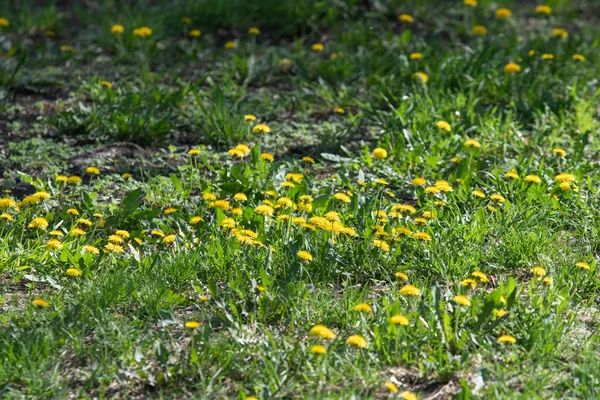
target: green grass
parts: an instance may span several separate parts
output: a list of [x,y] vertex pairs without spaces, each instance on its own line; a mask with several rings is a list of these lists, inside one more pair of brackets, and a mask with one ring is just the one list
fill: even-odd
[[[598,314],[599,188],[598,29],[592,16],[600,11],[594,2],[549,1],[551,16],[535,14],[536,3],[479,1],[475,8],[458,1],[185,1],[124,3],[101,0],[71,5],[14,1],[0,5],[0,16],[10,23],[0,28],[0,185],[4,191],[0,206],[0,398],[412,398],[563,398],[592,399],[600,396]],[[310,333],[315,324],[326,325],[336,337],[331,340]],[[512,10],[511,18],[498,20],[494,13],[501,5]],[[350,335],[362,335],[366,349],[347,344]],[[150,26],[152,34],[143,38],[131,33],[138,27]],[[487,36],[474,36],[472,26],[486,25]],[[407,283],[419,289],[415,297],[400,291]],[[409,325],[393,325],[392,316],[405,315]],[[516,74],[503,71],[510,61],[521,66]],[[567,29],[568,38],[553,37],[554,28]],[[124,33],[110,33],[113,24],[123,24]],[[413,23],[400,22],[399,14],[411,14]],[[500,343],[502,335],[512,335],[516,343]],[[325,345],[325,354],[315,354],[313,345]],[[198,38],[188,36],[194,28],[203,31]],[[48,302],[47,308],[33,303],[38,298]],[[48,226],[33,224],[43,216]]]

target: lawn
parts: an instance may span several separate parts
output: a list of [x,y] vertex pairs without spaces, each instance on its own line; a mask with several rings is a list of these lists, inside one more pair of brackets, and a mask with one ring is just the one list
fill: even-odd
[[600,277],[600,55],[600,5],[597,1],[423,0],[106,0],[72,1],[6,0],[0,8],[0,399],[31,399],[305,399],[596,399],[600,397],[600,334],[598,330]]

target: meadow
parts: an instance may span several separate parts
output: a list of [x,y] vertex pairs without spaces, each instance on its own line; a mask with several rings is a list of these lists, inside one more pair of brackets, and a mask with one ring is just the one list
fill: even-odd
[[600,57],[600,5],[597,1],[425,0],[218,0],[62,1],[10,0],[0,3],[0,367],[0,399],[306,399],[596,399],[600,397],[599,266],[600,226]]

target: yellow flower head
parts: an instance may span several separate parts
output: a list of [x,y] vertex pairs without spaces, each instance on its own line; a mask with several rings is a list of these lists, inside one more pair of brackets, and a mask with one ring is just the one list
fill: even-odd
[[486,27],[482,25],[476,25],[471,30],[474,35],[479,36],[483,36],[487,35],[488,31]]
[[248,32],[249,34],[254,35],[260,35],[260,33],[261,33],[259,28],[255,27],[251,27]]
[[541,178],[540,178],[536,175],[530,174],[532,175],[527,175],[524,179],[525,182],[534,183],[541,183]]
[[86,169],[86,173],[87,173],[91,175],[98,175],[100,174],[100,170],[96,167],[91,166]]
[[421,60],[423,58],[423,54],[418,52],[414,52],[410,54],[409,59],[412,60]]
[[119,24],[116,24],[111,27],[111,33],[118,34],[120,34],[124,32],[124,28],[123,26]]
[[311,253],[307,251],[303,250],[301,250],[297,252],[297,256],[301,259],[305,261],[313,261],[313,257]]
[[321,337],[322,339],[331,340],[335,339],[336,336],[333,331],[332,331],[324,325],[319,324],[314,326],[310,329],[310,334],[313,335]]
[[137,28],[133,30],[133,35],[139,37],[147,37],[152,35],[152,31],[149,27],[145,26],[143,27]]
[[481,145],[477,140],[473,139],[469,139],[464,143],[465,147],[474,148],[480,148],[481,146]]
[[326,353],[326,349],[325,346],[321,345],[314,345],[310,348],[309,352],[313,354],[316,354],[321,355]]
[[367,342],[365,338],[360,335],[353,335],[349,337],[348,337],[346,341],[348,345],[364,349],[365,348],[367,348]]
[[441,120],[443,121],[438,121],[436,124],[437,127],[447,132],[451,132],[451,126],[448,122]]
[[581,269],[586,270],[590,270],[590,267],[588,263],[584,262],[579,262],[575,264],[575,265]]
[[464,5],[471,7],[476,7],[478,5],[477,0],[464,0]]
[[387,389],[393,393],[397,393],[399,391],[398,387],[394,383],[390,381],[387,381],[384,383]]
[[260,124],[255,125],[252,130],[255,133],[267,133],[271,132],[271,131],[270,127],[265,124],[260,123]]
[[274,208],[268,205],[263,204],[256,207],[255,210],[256,213],[263,216],[268,217],[272,216],[274,213]]
[[398,325],[407,326],[409,325],[409,321],[408,318],[403,315],[399,314],[395,315],[390,318],[390,323],[394,325]]
[[354,312],[355,311],[367,313],[372,311],[372,308],[366,303],[359,303],[353,307]]
[[551,7],[546,5],[540,5],[536,7],[536,13],[539,14],[546,15],[550,15],[552,11]]
[[201,32],[199,29],[194,29],[189,32],[189,36],[193,38],[197,38],[201,36],[202,33]]
[[506,335],[506,334],[499,337],[498,340],[499,343],[507,343],[512,344],[516,343],[516,338],[510,335]]
[[185,327],[192,330],[197,329],[200,327],[200,323],[196,321],[189,321],[185,323]]
[[320,43],[317,43],[313,44],[312,47],[311,47],[313,51],[320,52],[324,50],[324,45]]
[[33,305],[40,308],[46,308],[50,306],[49,302],[45,301],[47,300],[37,298],[39,299],[34,299],[32,302]]
[[261,159],[262,159],[266,161],[273,162],[274,160],[274,156],[272,154],[268,153],[263,153],[260,155]]
[[496,18],[502,20],[509,18],[512,14],[512,13],[509,9],[505,8],[499,8],[495,13]]
[[68,276],[75,277],[82,275],[82,272],[78,269],[74,268],[70,268],[66,270],[66,273]]
[[413,74],[413,78],[418,79],[422,82],[427,84],[429,77],[426,73],[422,72],[418,71],[420,72],[416,72]]
[[400,290],[400,294],[404,296],[413,296],[417,297],[421,295],[421,290],[414,286],[415,285],[408,284],[403,286]]
[[228,49],[234,49],[238,46],[237,45],[235,41],[227,41],[225,44],[225,48]]
[[564,39],[568,37],[568,32],[564,29],[560,28],[556,28],[552,30],[552,36]]
[[575,54],[572,56],[572,60],[576,61],[581,62],[585,61],[585,57],[583,55],[579,54]]
[[517,73],[521,71],[521,67],[518,64],[514,63],[509,63],[505,65],[504,70],[505,73]]
[[467,296],[462,295],[458,295],[453,298],[454,302],[462,306],[468,307],[471,306],[471,302]]
[[28,228],[32,229],[37,228],[42,230],[46,230],[47,229],[49,224],[47,220],[45,218],[41,217],[36,217],[29,223]]
[[6,27],[10,26],[10,23],[8,19],[3,17],[0,17],[0,27]]
[[409,23],[409,24],[414,22],[414,18],[411,15],[407,14],[402,14],[397,18],[402,22]]
[[552,148],[552,153],[558,157],[564,157],[566,155],[566,151],[564,149],[560,148],[554,148],[553,150]]
[[376,159],[383,159],[387,158],[388,154],[386,150],[382,148],[375,148],[377,149],[373,150],[373,157]]

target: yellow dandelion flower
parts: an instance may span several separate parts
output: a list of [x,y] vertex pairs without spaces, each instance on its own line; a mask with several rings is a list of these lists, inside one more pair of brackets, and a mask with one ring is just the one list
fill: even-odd
[[85,235],[86,232],[83,230],[79,228],[74,228],[70,231],[70,235],[73,236],[78,237],[76,236],[81,236]]
[[421,295],[421,290],[414,286],[415,285],[408,284],[403,286],[400,290],[400,294],[404,296],[414,296],[416,297]]
[[557,182],[564,182],[569,183],[575,180],[575,176],[571,174],[566,173],[563,173],[556,175],[554,179]]
[[429,77],[426,73],[419,71],[420,72],[416,72],[413,74],[413,78],[418,79],[422,82],[427,84]]
[[409,321],[407,317],[398,313],[390,318],[390,323],[394,325],[398,325],[407,326],[409,325]]
[[512,337],[514,336],[504,334],[499,337],[498,340],[499,343],[508,343],[512,344],[516,343],[516,338]]
[[260,155],[261,159],[271,162],[275,161],[274,160],[274,156],[272,154],[268,153],[263,153]]
[[497,194],[492,194],[490,197],[490,199],[498,203],[503,203],[505,200],[504,196],[501,195],[501,194],[495,193]]
[[465,147],[474,148],[480,148],[481,146],[481,145],[477,140],[473,139],[468,139],[464,144]]
[[37,298],[39,299],[34,299],[32,302],[33,305],[40,308],[46,308],[50,306],[49,302],[45,301],[47,300]]
[[265,124],[260,123],[260,124],[255,125],[252,130],[255,133],[267,133],[271,132],[271,131],[270,127]]
[[384,383],[387,389],[393,393],[397,393],[399,390],[397,386],[393,383],[389,381],[387,381]]
[[189,321],[185,323],[185,328],[190,329],[192,330],[197,329],[200,327],[200,323],[196,321]]
[[469,287],[474,288],[477,286],[477,281],[473,280],[475,279],[468,278],[466,279],[465,279],[460,282],[461,286],[465,287]]
[[[80,218],[76,220],[76,223],[87,226],[89,227],[93,225],[93,224],[90,220],[82,218]],[[100,216],[101,217],[102,217],[101,213]]]
[[111,27],[111,33],[118,34],[120,34],[124,32],[124,28],[123,26],[119,24],[116,24]]
[[538,279],[538,280],[542,278],[542,277],[546,275],[546,271],[543,267],[539,266],[537,266],[531,269],[532,274],[536,276]]
[[540,5],[536,7],[536,13],[539,14],[546,15],[550,15],[552,11],[552,9],[550,6],[544,5]]
[[488,31],[486,27],[482,25],[475,25],[477,26],[473,26],[471,30],[474,35],[479,36],[484,36],[488,34]]
[[91,175],[98,175],[100,174],[100,170],[96,167],[91,166],[87,168],[86,169],[86,173],[90,174]]
[[316,354],[321,355],[326,353],[326,349],[325,346],[321,345],[314,345],[310,348],[309,352],[313,354]]
[[351,336],[347,338],[346,343],[351,346],[352,346],[363,349],[368,347],[367,342],[365,338],[360,335],[351,335]]
[[331,340],[335,339],[336,336],[333,331],[332,331],[324,325],[319,324],[314,326],[313,326],[310,331],[311,336],[312,335],[321,337],[322,339]]
[[503,20],[509,18],[512,14],[512,12],[507,8],[500,8],[496,10],[495,15],[497,19]]
[[550,60],[554,59],[554,55],[552,54],[546,53],[548,54],[544,54],[541,56],[542,60]]
[[263,216],[268,217],[272,216],[274,213],[274,208],[268,205],[263,204],[256,207],[255,210],[256,213]]
[[345,112],[344,108],[340,107],[335,107],[333,111],[334,112],[340,114],[345,114]]
[[69,276],[74,277],[81,276],[83,272],[76,268],[70,268],[66,270],[66,274]]
[[313,44],[312,47],[311,47],[313,51],[320,52],[324,50],[324,45],[320,43],[317,43]]
[[408,281],[408,276],[404,273],[399,271],[395,273],[394,276],[400,280],[404,281]]
[[372,308],[366,303],[359,303],[353,307],[354,312],[355,311],[367,313],[372,311]]
[[388,154],[386,150],[382,148],[375,148],[377,149],[373,150],[373,157],[376,159],[383,159],[387,158]]
[[189,36],[193,38],[197,38],[201,36],[202,32],[198,29],[194,29],[189,32]]
[[417,400],[417,396],[412,392],[408,391],[405,391],[401,393],[400,396],[403,400]]
[[568,37],[568,32],[564,29],[560,28],[556,28],[552,30],[552,36],[564,39]]
[[186,153],[191,156],[200,154],[202,152],[198,149],[196,148],[192,148]]
[[507,64],[504,67],[504,72],[507,73],[517,73],[521,71],[521,67],[517,64],[512,62]]
[[47,249],[50,250],[58,250],[62,249],[63,245],[59,240],[55,239],[50,239],[46,244]]
[[541,183],[541,178],[540,178],[536,175],[530,174],[532,175],[527,175],[524,179],[525,182],[534,183]]
[[74,184],[80,184],[82,181],[81,177],[77,176],[71,176],[67,179],[67,183]]
[[588,263],[584,262],[579,262],[575,264],[575,265],[581,269],[586,270],[590,270],[590,267]]
[[462,306],[468,307],[471,306],[471,302],[467,296],[462,295],[458,295],[453,298],[454,302]]
[[446,121],[441,120],[443,121],[438,121],[436,124],[437,127],[448,132],[451,132],[451,125]]
[[423,58],[423,54],[418,52],[414,52],[410,54],[409,59],[412,60],[421,60]]
[[307,251],[303,250],[301,250],[297,252],[297,256],[301,259],[305,261],[313,261],[313,257],[311,253]]
[[476,7],[478,5],[477,0],[464,0],[463,4],[470,7]]
[[585,61],[585,57],[583,55],[579,54],[575,54],[572,56],[572,60],[576,61],[581,62]]
[[89,253],[98,255],[99,254],[99,250],[97,247],[90,245],[84,245],[86,246],[82,246],[82,250]]
[[412,234],[412,237],[419,240],[427,241],[431,241],[432,239],[430,235],[425,232],[416,232]]
[[414,18],[411,15],[407,14],[402,14],[397,18],[402,22],[409,23],[409,24],[414,22]]
[[3,17],[0,17],[0,26],[2,27],[6,27],[10,26],[10,23],[8,19]]
[[46,230],[48,227],[49,223],[45,218],[41,217],[36,217],[28,224],[28,228],[32,229],[37,228],[42,230]]

